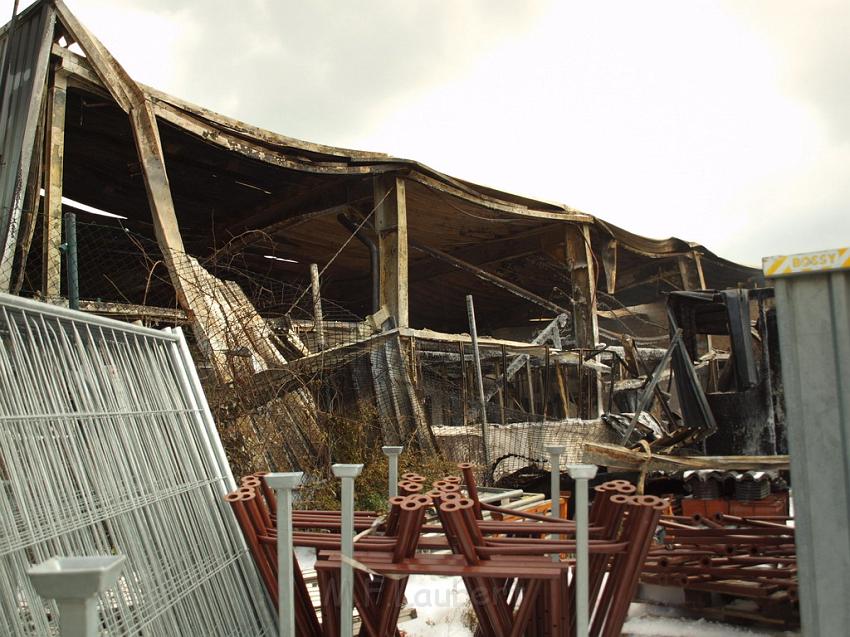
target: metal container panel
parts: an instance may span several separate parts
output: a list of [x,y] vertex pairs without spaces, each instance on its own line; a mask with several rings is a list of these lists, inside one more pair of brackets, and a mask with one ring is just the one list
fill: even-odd
[[806,635],[843,635],[850,624],[850,461],[850,248],[826,252],[765,259],[765,274],[774,278],[786,403],[793,492],[797,530],[796,534],[800,587],[800,606],[803,629]]

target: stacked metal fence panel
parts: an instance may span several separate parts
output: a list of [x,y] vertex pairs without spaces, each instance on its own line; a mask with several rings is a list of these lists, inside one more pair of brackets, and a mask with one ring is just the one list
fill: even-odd
[[220,496],[235,486],[180,331],[155,331],[0,294],[0,599],[0,633],[11,635],[44,635],[57,633],[57,609],[34,594],[25,571],[28,566],[57,555],[125,554],[128,562],[117,587],[99,599],[104,628],[110,635],[273,635],[275,622],[238,528]]

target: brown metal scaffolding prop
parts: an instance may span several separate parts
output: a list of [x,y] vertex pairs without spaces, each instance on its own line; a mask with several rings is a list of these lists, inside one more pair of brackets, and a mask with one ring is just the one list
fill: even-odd
[[663,544],[653,544],[642,569],[641,581],[648,584],[680,587],[689,593],[689,602],[699,604],[699,595],[719,594],[723,596],[749,600],[757,609],[746,614],[746,619],[776,623],[795,624],[798,620],[798,588],[795,533],[791,518],[783,516],[758,516],[742,517],[718,513],[714,517],[694,516],[663,516],[659,522],[663,530]]
[[[575,633],[574,588],[572,581],[576,546],[574,521],[512,510],[480,502],[471,464],[460,464],[463,477],[451,476],[435,481],[428,490],[424,478],[414,473],[403,474],[385,517],[363,511],[355,513],[354,602],[361,621],[360,634],[370,637],[396,637],[408,576],[418,574],[461,577],[466,586],[479,627],[475,634],[485,637],[529,636],[533,637],[568,636]],[[651,547],[652,539],[666,502],[653,496],[635,496],[635,487],[625,481],[610,481],[596,488],[590,515],[590,608],[594,610],[589,634],[607,637],[619,635]],[[320,590],[322,622],[313,606],[302,575],[296,563],[295,604],[297,634],[332,637],[339,631],[340,520],[337,511],[297,511],[293,512],[294,546],[317,549],[316,571]],[[246,476],[240,489],[227,495],[272,599],[277,596],[275,497],[257,476]],[[508,514],[514,521],[499,519]]]

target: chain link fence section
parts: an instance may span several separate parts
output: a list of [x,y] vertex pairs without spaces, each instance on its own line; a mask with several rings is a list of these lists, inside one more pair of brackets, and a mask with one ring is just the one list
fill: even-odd
[[[298,470],[328,478],[332,462],[359,462],[383,444],[401,444],[425,464],[436,453],[446,459],[478,463],[482,476],[508,479],[528,467],[543,470],[545,441],[567,444],[578,461],[582,435],[608,442],[608,429],[597,421],[581,421],[582,408],[592,400],[595,375],[581,363],[578,353],[544,346],[488,345],[485,338],[480,348],[487,400],[486,421],[491,432],[490,467],[485,466],[480,411],[469,339],[461,335],[435,335],[426,339],[404,330],[386,332],[322,294],[321,323],[317,322],[309,278],[276,280],[254,255],[227,249],[198,260],[185,254],[170,262],[182,268],[170,275],[151,228],[134,225],[125,220],[80,213],[76,220],[79,289],[82,309],[154,325],[192,325],[189,343],[230,461],[239,476],[263,470]],[[41,297],[45,278],[42,252],[31,249],[20,291],[25,296]],[[192,316],[179,302],[174,276],[183,294],[210,311]],[[568,320],[558,323],[558,342],[566,349],[575,342]],[[62,268],[60,295],[67,295],[67,260],[64,256],[52,265]],[[553,281],[566,276],[565,271],[552,270]],[[569,302],[567,294],[556,290],[559,302]],[[42,245],[38,228],[32,245]],[[350,440],[357,440],[364,449],[354,449]]]
[[473,366],[472,345],[459,338],[457,343],[412,336],[408,345],[415,354],[417,391],[422,397],[425,413],[441,451],[453,460],[475,462],[490,479],[507,484],[522,484],[524,473],[534,474],[548,468],[545,446],[555,444],[567,446],[563,462],[581,462],[583,441],[613,442],[613,431],[599,419],[585,420],[579,418],[581,404],[590,399],[595,381],[594,373],[581,365],[581,353],[553,349],[548,347],[504,343],[497,345],[479,344],[486,408],[485,422],[489,433],[489,467],[484,466],[482,412]]

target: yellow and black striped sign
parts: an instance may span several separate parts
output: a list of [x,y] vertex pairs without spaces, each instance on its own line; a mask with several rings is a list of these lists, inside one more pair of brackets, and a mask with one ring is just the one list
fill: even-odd
[[845,247],[829,250],[791,255],[782,255],[763,258],[763,272],[767,278],[811,272],[850,269],[850,247]]

